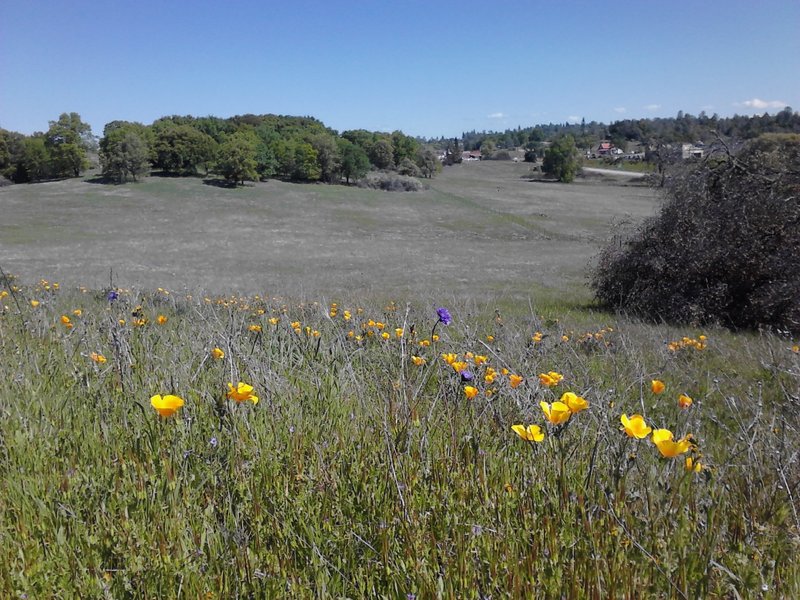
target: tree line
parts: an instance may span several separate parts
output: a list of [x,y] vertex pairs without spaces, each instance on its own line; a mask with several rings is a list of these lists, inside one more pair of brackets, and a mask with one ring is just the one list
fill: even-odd
[[[620,120],[608,125],[597,122],[546,124],[497,132],[464,132],[460,138],[418,139],[397,131],[390,133],[358,129],[338,133],[312,117],[246,114],[228,118],[181,116],[165,116],[148,125],[125,121],[113,121],[106,125],[99,143],[78,113],[64,113],[45,131],[28,136],[0,129],[0,175],[17,183],[78,176],[90,166],[89,155],[96,152],[103,176],[114,183],[134,180],[153,171],[176,175],[215,174],[232,183],[277,178],[303,182],[350,183],[362,179],[371,170],[388,170],[416,177],[432,178],[441,168],[440,155],[445,165],[461,162],[461,150],[480,150],[488,158],[502,149],[526,148],[526,160],[545,158],[545,147],[561,139],[563,147],[555,148],[564,156],[573,157],[570,139],[575,148],[589,148],[606,139],[620,148],[632,142],[662,153],[667,146],[683,142],[711,142],[718,136],[741,140],[753,139],[765,133],[800,133],[800,115],[788,107],[774,115],[739,116],[723,118],[703,113],[696,117],[682,111],[674,118],[634,119]],[[570,180],[570,171],[559,175],[560,180]]]
[[[781,111],[773,115],[767,114],[750,116],[736,115],[729,117],[720,117],[716,114],[709,116],[703,111],[697,117],[679,110],[676,117],[622,120],[607,124],[594,121],[577,123],[548,123],[525,128],[508,129],[501,132],[471,131],[462,133],[462,143],[465,150],[502,149],[523,148],[531,150],[538,150],[543,142],[570,135],[578,148],[589,148],[595,146],[602,140],[608,140],[618,147],[624,147],[629,141],[647,146],[698,142],[709,143],[715,140],[717,135],[731,139],[750,140],[767,133],[800,133],[800,113],[794,112],[791,107],[786,107]],[[440,144],[443,140],[433,139],[428,141]]]
[[337,133],[315,118],[271,115],[245,115],[228,118],[180,116],[163,117],[148,126],[138,122],[114,121],[106,125],[99,143],[95,144],[89,125],[83,122],[77,113],[65,113],[44,133],[36,133],[31,136],[0,130],[0,174],[17,183],[76,176],[89,167],[88,153],[96,149],[103,176],[114,183],[134,180],[153,171],[168,175],[217,174],[232,183],[278,178],[302,182],[348,183],[362,179],[371,169],[395,171],[404,175],[431,178],[441,167],[434,149],[398,130],[390,133],[353,130]]

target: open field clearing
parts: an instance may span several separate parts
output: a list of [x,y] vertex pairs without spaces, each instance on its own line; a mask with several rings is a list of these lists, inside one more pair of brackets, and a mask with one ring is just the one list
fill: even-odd
[[565,292],[587,298],[582,287],[586,264],[609,234],[609,222],[626,218],[638,220],[655,212],[655,196],[645,187],[606,184],[593,179],[570,185],[531,182],[522,178],[530,168],[523,164],[492,162],[453,166],[430,182],[430,189],[421,193],[391,193],[328,185],[302,185],[273,181],[233,190],[204,185],[200,179],[150,177],[138,184],[116,186],[93,184],[80,179],[0,189],[0,255],[4,269],[30,279],[44,278],[94,287],[108,285],[109,268],[114,268],[116,284],[127,287],[159,287],[314,295],[357,291],[361,295],[385,297],[435,291],[449,296],[476,298],[502,296],[526,300],[532,294]]
[[491,163],[448,168],[423,194],[395,194],[333,186],[270,182],[234,191],[206,185],[198,179],[150,178],[138,185],[112,186],[72,181],[0,189],[0,266],[20,277],[0,282],[0,597],[7,598],[590,598],[797,598],[800,594],[800,345],[786,336],[652,325],[587,309],[584,267],[609,234],[609,222],[651,216],[658,206],[653,192],[636,184],[610,184],[601,178],[562,185],[525,181],[526,165]]

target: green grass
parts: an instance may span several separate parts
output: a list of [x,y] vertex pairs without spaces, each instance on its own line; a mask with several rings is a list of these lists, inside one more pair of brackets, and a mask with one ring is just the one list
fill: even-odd
[[[509,317],[498,305],[459,300],[449,304],[455,320],[430,347],[420,346],[434,327],[436,298],[423,297],[411,306],[340,302],[333,318],[327,303],[258,297],[190,297],[168,292],[125,292],[112,304],[100,293],[41,285],[16,287],[0,317],[0,594],[4,597],[408,597],[736,597],[796,597],[800,589],[798,565],[798,400],[800,357],[783,338],[710,331],[706,349],[668,350],[666,343],[702,332],[647,325],[576,309],[517,310]],[[642,413],[651,425],[694,436],[703,472],[687,472],[683,458],[663,459],[649,440],[632,440],[619,431],[620,413]],[[480,395],[467,401],[459,377],[439,356],[447,352],[486,355],[490,366],[526,377],[517,389],[500,373],[492,383],[485,382],[486,367],[467,357]],[[591,406],[560,427],[548,426],[539,405],[570,389],[586,398]],[[148,404],[152,394],[179,394],[186,403],[176,415],[162,419]],[[252,383],[260,402],[237,404],[225,398],[228,381]],[[526,443],[510,430],[515,423],[539,424],[548,434],[541,444]],[[537,376],[552,369],[565,375],[558,389],[542,387]],[[654,377],[666,382],[666,393],[656,397],[648,388]],[[694,397],[687,411],[676,406],[679,392]],[[220,361],[209,356],[215,346],[226,352]],[[414,366],[410,355],[426,357],[427,365]],[[92,352],[104,354],[107,363],[93,362]]]
[[[268,182],[232,191],[204,185],[199,179],[149,178],[137,185],[103,186],[76,180],[0,189],[2,266],[22,276],[0,291],[0,526],[0,597],[198,597],[574,598],[790,598],[800,596],[798,489],[800,358],[794,341],[774,335],[692,330],[643,323],[593,310],[585,283],[585,266],[609,234],[609,224],[653,215],[658,200],[648,188],[591,181],[567,185],[532,182],[525,164],[487,162],[448,168],[420,194],[392,194],[346,187]],[[620,414],[642,413],[650,425],[694,436],[701,473],[686,471],[683,457],[663,459],[650,439],[632,440],[620,431]],[[559,427],[548,426],[539,403],[557,401],[566,390],[585,396],[590,406]],[[460,377],[440,357],[457,352],[474,372],[478,397],[468,401]],[[162,419],[148,403],[154,394],[178,394],[186,403],[174,416]],[[239,405],[226,398],[228,382],[252,383],[261,401]],[[437,305],[450,307],[455,321],[428,347]],[[519,424],[539,424],[547,435],[540,445],[522,441],[510,428]],[[708,335],[706,349],[669,350],[668,342]],[[565,376],[558,389],[543,387],[537,375],[554,369]],[[115,286],[128,288],[115,303],[105,299],[111,267]],[[490,383],[473,355],[483,355],[500,374]],[[652,378],[666,382],[664,395],[650,392]],[[676,405],[681,392],[695,399],[686,411]],[[502,369],[525,378],[515,389]],[[214,346],[226,352],[220,361],[210,357]],[[61,284],[34,284],[41,276]]]

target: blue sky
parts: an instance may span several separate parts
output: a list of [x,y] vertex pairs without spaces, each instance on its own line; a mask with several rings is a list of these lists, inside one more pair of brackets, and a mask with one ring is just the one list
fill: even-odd
[[609,122],[625,118],[673,116],[679,111],[725,115],[776,112],[788,105],[800,110],[800,1],[560,1],[338,1],[155,1],[7,0],[0,3],[0,127],[25,133],[43,129],[62,112],[79,112],[98,135],[107,122],[117,119],[149,123],[163,115],[179,114],[229,116],[250,112],[315,116],[334,129],[400,130],[415,136],[455,136],[470,130],[494,130],[579,119]]

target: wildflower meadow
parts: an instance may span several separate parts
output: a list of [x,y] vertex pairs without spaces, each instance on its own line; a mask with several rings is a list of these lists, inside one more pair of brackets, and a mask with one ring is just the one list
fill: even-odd
[[5,276],[0,295],[0,596],[8,598],[284,598],[791,598],[800,596],[799,548],[800,348],[789,336],[653,326],[603,313],[536,310],[506,316],[494,305],[422,297],[412,302],[354,302],[345,298],[301,300],[264,295],[211,297],[159,290],[91,289],[25,282]]

